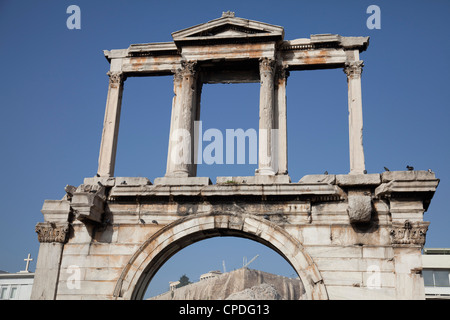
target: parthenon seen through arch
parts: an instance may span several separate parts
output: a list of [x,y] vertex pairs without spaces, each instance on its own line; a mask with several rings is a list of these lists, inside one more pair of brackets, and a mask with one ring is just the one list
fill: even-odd
[[[259,181],[288,182],[286,104],[286,89],[287,79],[291,71],[334,68],[343,68],[347,76],[348,90],[350,174],[364,174],[365,164],[362,137],[363,124],[361,90],[361,77],[363,62],[358,55],[368,47],[369,37],[345,37],[333,34],[311,35],[309,39],[284,40],[284,31],[282,27],[235,17],[233,12],[224,12],[222,17],[205,23],[172,33],[173,42],[134,44],[127,49],[104,51],[105,55],[110,63],[110,80],[99,159],[98,177],[113,177],[114,173],[123,86],[127,77],[173,75],[174,81],[174,91],[166,172],[164,178],[158,178],[155,183],[170,184],[196,175],[194,122],[200,118],[201,87],[205,83],[231,83],[260,82],[258,158],[257,176],[270,176],[274,178]],[[208,180],[194,179],[198,182]]]

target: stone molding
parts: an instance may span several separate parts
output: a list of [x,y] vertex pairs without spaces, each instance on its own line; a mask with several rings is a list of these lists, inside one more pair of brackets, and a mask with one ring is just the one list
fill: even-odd
[[50,243],[55,242],[62,243],[66,243],[68,239],[69,223],[40,222],[36,225],[35,230],[38,236],[38,241],[41,243]]
[[344,67],[344,71],[347,75],[347,77],[352,78],[357,78],[361,76],[363,67],[364,67],[364,64],[362,60],[360,60],[358,61],[346,62]]
[[390,231],[391,242],[393,246],[412,245],[418,245],[422,246],[425,244],[427,229],[428,231],[429,222],[410,222],[408,219],[403,222],[398,222],[396,221],[392,223],[392,227]]
[[101,223],[105,205],[106,199],[106,190],[105,186],[101,186],[98,184],[96,185],[80,185],[77,189],[72,198],[71,203],[71,207],[76,219],[80,221],[85,222],[89,221],[92,222]]

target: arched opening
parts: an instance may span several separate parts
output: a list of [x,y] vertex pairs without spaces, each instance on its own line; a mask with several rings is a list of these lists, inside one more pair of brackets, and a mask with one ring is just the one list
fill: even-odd
[[[255,241],[244,238],[224,236],[225,237],[214,237],[199,241],[186,247],[175,254],[160,268],[148,285],[144,299],[166,300],[171,299],[193,299],[197,300],[216,299],[222,300],[230,297],[249,296],[253,294],[257,294],[264,288],[273,289],[261,294],[268,299],[299,300],[304,292],[301,281],[293,268],[285,259],[272,249]],[[175,289],[182,276],[186,276],[185,280],[189,279],[190,285],[181,290]],[[254,291],[248,290],[255,285]]]
[[301,280],[305,290],[305,299],[327,299],[328,297],[321,275],[310,256],[306,253],[300,242],[286,231],[275,224],[262,218],[253,215],[229,213],[214,213],[216,214],[195,215],[184,217],[161,229],[144,242],[131,258],[122,272],[117,282],[113,295],[117,299],[134,299],[139,300],[143,298],[148,285],[156,273],[168,259],[176,253],[189,245],[204,239],[221,236],[232,236],[241,237],[256,241],[271,248],[285,258],[295,271]]

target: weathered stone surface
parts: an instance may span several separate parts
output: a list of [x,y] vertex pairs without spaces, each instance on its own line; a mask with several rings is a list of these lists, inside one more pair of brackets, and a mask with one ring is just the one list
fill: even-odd
[[425,244],[427,229],[428,231],[429,222],[411,222],[407,220],[403,222],[393,222],[390,233],[391,237],[391,242],[393,246],[410,245],[417,245],[421,247]]
[[273,285],[265,284],[260,285],[251,287],[242,291],[231,294],[226,300],[281,300],[281,297]]
[[[368,216],[370,199],[376,185],[363,185],[356,182],[357,187],[349,188],[347,197],[342,197],[337,185],[322,183],[297,183],[266,185],[234,184],[165,186],[146,184],[132,185],[117,183],[110,189],[101,222],[97,227],[77,221],[70,223],[71,233],[61,252],[61,270],[53,268],[46,272],[65,273],[70,265],[78,265],[83,273],[89,270],[96,270],[97,276],[91,272],[79,290],[67,290],[62,282],[56,299],[73,298],[84,296],[101,299],[133,298],[133,280],[132,273],[126,270],[144,269],[150,262],[146,261],[149,255],[160,250],[163,255],[181,248],[179,243],[191,243],[215,235],[237,235],[268,243],[282,251],[303,279],[313,278],[315,284],[320,284],[322,271],[326,276],[323,283],[331,288],[334,295],[328,296],[326,291],[312,291],[315,286],[305,286],[306,297],[324,298],[351,295],[353,284],[364,287],[369,275],[366,269],[375,263],[385,273],[393,273],[395,258],[390,250],[395,243],[399,259],[402,251],[413,247],[420,252],[421,242],[413,241],[391,240],[392,220],[401,219],[401,214],[422,214],[425,199],[423,193],[419,198],[374,200],[378,218],[362,227],[352,226],[348,208],[363,212],[356,219],[363,222]],[[48,202],[47,206],[55,212],[62,206],[62,213],[68,214],[67,210],[72,204],[73,198],[62,202]],[[391,288],[382,295],[388,298],[397,290],[392,278],[383,276],[383,288]],[[80,185],[72,195],[96,192],[103,187],[96,185]],[[403,182],[411,185],[408,189],[413,196],[415,188],[419,189],[434,180],[420,181],[413,180]],[[351,272],[353,276],[346,281],[339,279],[343,272]],[[413,276],[408,277],[403,273],[401,281],[420,281]],[[367,298],[372,297],[371,291],[359,290]],[[98,281],[109,281],[109,285],[97,286]],[[59,278],[64,282],[68,275],[62,273]],[[178,243],[177,249],[170,248],[171,243]],[[413,223],[421,221],[417,215]],[[265,197],[272,197],[269,202]]]
[[362,186],[379,185],[381,182],[380,175],[378,174],[351,174],[347,175],[336,175],[336,184],[340,185],[341,186]]
[[211,183],[210,179],[207,177],[161,177],[155,179],[154,182],[155,185],[179,186],[203,186],[210,185]]
[[433,193],[436,189],[439,183],[439,179],[435,179],[433,180],[411,180],[407,181],[393,180],[387,183],[383,183],[375,189],[374,193],[375,197],[382,197],[391,195],[395,193],[406,193],[410,192],[419,193],[424,193],[429,192]]
[[253,300],[298,300],[304,298],[304,289],[302,283],[299,279],[288,278],[261,271],[243,268],[231,272],[223,274],[215,278],[200,281],[165,293],[152,298],[150,300]]
[[[105,56],[110,63],[108,92],[99,158],[98,177],[88,178],[77,188],[67,186],[63,200],[45,202],[42,210],[45,222],[36,227],[41,244],[32,298],[37,299],[141,299],[149,281],[170,256],[194,242],[216,236],[238,236],[257,241],[276,250],[290,263],[300,277],[303,288],[300,298],[319,299],[424,298],[423,281],[419,273],[421,266],[420,251],[425,239],[427,222],[422,220],[439,182],[432,172],[386,172],[382,174],[366,174],[363,144],[361,77],[363,62],[358,55],[368,47],[368,37],[345,37],[329,34],[312,36],[308,39],[285,41],[283,28],[226,14],[218,19],[173,33],[173,42],[131,45],[128,49],[105,51]],[[350,175],[313,175],[303,177],[299,183],[291,183],[287,174],[286,81],[289,71],[320,68],[343,68],[347,76],[348,90]],[[201,91],[203,83],[225,83],[260,82],[259,133],[259,140],[259,163],[254,177],[220,177],[214,186],[208,177],[197,177],[195,134],[193,123],[200,118]],[[155,180],[155,186],[146,178],[114,177],[123,84],[127,76],[145,76],[174,75],[174,93],[166,175]],[[68,273],[72,265],[80,269],[81,287],[70,289]],[[373,266],[382,272],[380,286],[373,290]],[[188,137],[182,141],[171,135],[180,128]],[[199,297],[207,292],[199,289],[192,297]],[[273,284],[282,297],[283,289]],[[172,155],[186,161],[172,161]],[[224,290],[215,290],[226,297]]]
[[263,184],[287,184],[291,183],[289,175],[258,175],[254,176],[232,177],[216,177],[216,184],[223,184],[227,185],[238,184],[256,185]]
[[105,186],[95,185],[81,185],[78,187],[76,192],[72,195],[71,206],[75,215],[78,220],[82,221],[86,220],[98,223],[102,222],[102,215],[104,211],[105,202],[106,198],[105,191]]
[[52,242],[64,243],[67,241],[69,230],[69,222],[62,223],[48,222],[38,223],[35,228],[36,234],[37,232],[39,242],[44,243],[54,243]]
[[68,221],[69,215],[71,209],[69,200],[45,200],[41,211],[44,216],[44,220],[47,222],[63,223]]
[[335,184],[336,182],[336,175],[331,174],[329,175],[321,174],[323,175],[307,175],[303,177],[299,180],[299,183],[304,184],[311,184],[320,183]]
[[104,186],[107,187],[112,187],[116,185],[140,186],[143,185],[151,185],[151,183],[149,179],[144,177],[93,177],[91,178],[85,178],[83,184],[86,185],[92,185],[94,186],[99,184]]
[[351,223],[365,223],[370,221],[372,212],[372,200],[370,194],[366,195],[363,193],[358,193],[349,195],[348,198],[348,212]]
[[396,180],[400,181],[423,180],[436,180],[436,177],[434,172],[430,171],[422,171],[418,170],[416,171],[412,170],[414,171],[387,171],[382,173],[381,176],[382,183]]
[[40,244],[38,258],[36,266],[35,276],[31,296],[31,300],[56,300],[59,277],[61,260],[63,249],[63,243],[59,242],[49,243],[51,242],[44,242]]

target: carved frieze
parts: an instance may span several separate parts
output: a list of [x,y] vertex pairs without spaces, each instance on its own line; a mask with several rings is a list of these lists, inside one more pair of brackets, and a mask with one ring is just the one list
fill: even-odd
[[45,222],[41,222],[36,225],[35,230],[38,236],[38,241],[41,243],[49,243],[53,242],[66,243],[68,238],[69,228],[69,223],[61,223]]
[[427,229],[428,231],[429,222],[417,221],[419,222],[412,222],[408,220],[402,222],[393,222],[392,227],[390,231],[391,242],[394,246],[409,245],[418,245],[423,246],[425,243]]

